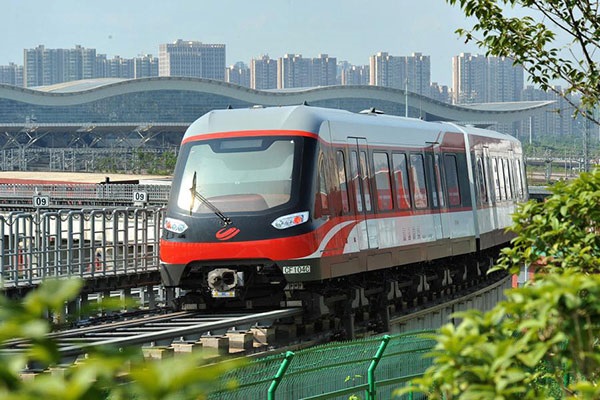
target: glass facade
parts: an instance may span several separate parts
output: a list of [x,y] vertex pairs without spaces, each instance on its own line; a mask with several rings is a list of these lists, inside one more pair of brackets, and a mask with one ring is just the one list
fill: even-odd
[[[0,85],[0,124],[51,123],[164,123],[190,123],[209,111],[215,109],[250,107],[256,105],[272,106],[301,104],[306,101],[312,106],[342,109],[357,112],[373,108],[391,115],[406,116],[405,94],[395,89],[376,88],[383,93],[379,99],[371,86],[343,87],[326,87],[300,91],[258,91],[235,85],[215,81],[168,77],[148,80],[148,88],[144,89],[145,82],[141,79],[126,80],[116,84],[98,85],[92,89],[82,86],[79,91],[71,89],[60,92],[26,91],[14,86]],[[517,114],[526,115],[527,111],[516,106],[509,110],[493,110],[489,111],[460,109],[422,97],[415,99],[409,99],[408,116],[432,121],[464,119],[466,110],[473,117],[472,124],[479,120],[488,123],[499,118],[518,118]],[[426,112],[433,109],[442,111],[443,116]],[[449,118],[458,111],[463,118]],[[66,97],[72,105],[62,105]],[[88,101],[90,94],[98,100]],[[104,98],[102,93],[108,93]]]
[[35,105],[4,98],[0,98],[0,123],[23,123],[33,121],[40,123],[104,123],[143,122],[192,122],[205,113],[213,109],[222,109],[231,106],[235,108],[252,106],[252,104],[229,97],[207,93],[175,90],[158,90],[152,91],[122,94],[101,99],[92,102],[66,106]]
[[[153,90],[153,91],[129,93],[108,97],[91,102],[66,106],[38,105],[8,99],[0,97],[0,123],[23,123],[33,121],[40,123],[95,123],[158,122],[178,122],[191,123],[202,115],[214,109],[224,109],[230,106],[234,108],[241,108],[250,107],[256,104],[223,95],[204,92],[177,90]],[[400,104],[389,101],[363,98],[332,98],[310,102],[311,106],[344,109],[354,112],[358,112],[373,107],[392,115],[404,115],[404,104]],[[415,109],[409,108],[409,114],[419,112]]]

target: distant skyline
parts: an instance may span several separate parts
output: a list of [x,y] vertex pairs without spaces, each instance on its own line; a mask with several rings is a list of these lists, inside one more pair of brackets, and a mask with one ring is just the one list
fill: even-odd
[[77,0],[0,0],[2,11],[0,18],[0,33],[4,39],[0,43],[0,65],[23,64],[23,50],[43,45],[48,48],[73,48],[77,45],[95,49],[100,54],[130,58],[143,54],[151,54],[157,57],[159,44],[172,42],[178,39],[200,41],[206,43],[222,43],[226,45],[227,66],[241,60],[248,64],[252,58],[267,54],[272,58],[278,58],[287,53],[301,54],[305,57],[312,58],[324,53],[355,65],[368,65],[370,56],[382,51],[399,57],[417,52],[431,56],[431,81],[451,86],[452,57],[465,52],[483,55],[484,51],[473,44],[466,44],[454,31],[458,28],[472,25],[458,7],[452,7],[443,0],[386,0],[334,2],[330,0],[258,0],[254,2],[239,0],[205,0],[194,2],[182,0],[172,0],[168,3],[149,0],[105,0],[97,2]]

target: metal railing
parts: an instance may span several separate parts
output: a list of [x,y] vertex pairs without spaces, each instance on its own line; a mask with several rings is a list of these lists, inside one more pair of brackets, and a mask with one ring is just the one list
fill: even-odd
[[69,210],[26,212],[12,212],[0,216],[0,272],[2,288],[6,288],[38,285],[44,278],[55,277],[71,277],[75,276],[89,279],[98,276],[125,275],[158,270],[159,262],[159,244],[162,215],[162,208],[139,208],[130,207],[108,210]]
[[239,384],[236,389],[226,389],[210,394],[208,398],[214,400],[254,399],[265,398],[272,400],[279,399],[301,399],[305,400],[330,399],[347,399],[354,395],[366,399],[391,399],[395,390],[409,384],[412,379],[422,375],[431,364],[431,359],[425,356],[434,348],[435,340],[431,338],[433,331],[420,331],[369,338],[347,342],[327,344],[298,351],[258,359],[225,374],[221,378],[224,385],[232,380]]
[[168,200],[170,189],[170,181],[163,184],[103,184],[76,183],[70,184],[66,183],[14,184],[0,184],[0,207],[8,207],[17,208],[13,206],[36,208],[32,201],[34,196],[48,196],[49,204],[44,207],[57,209],[64,208],[109,206],[132,206],[136,204],[151,206],[165,206]]

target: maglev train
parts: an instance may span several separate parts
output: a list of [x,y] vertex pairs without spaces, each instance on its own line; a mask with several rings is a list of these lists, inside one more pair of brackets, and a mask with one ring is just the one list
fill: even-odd
[[504,229],[511,224],[511,213],[528,197],[521,142],[509,135],[468,126],[387,115],[372,110],[359,113],[301,105],[295,106],[218,110],[207,113],[190,125],[182,139],[160,241],[161,276],[164,286],[180,288],[204,308],[234,305],[242,307],[271,306],[305,301],[319,295],[321,303],[336,299],[353,303],[374,293],[387,298],[406,296],[408,292],[470,279],[462,265],[481,256],[488,257],[511,239]]

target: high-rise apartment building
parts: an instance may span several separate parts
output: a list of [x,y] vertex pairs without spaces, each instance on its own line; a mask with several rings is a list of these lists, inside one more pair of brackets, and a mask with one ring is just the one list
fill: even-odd
[[159,76],[178,76],[197,77],[225,81],[226,54],[226,49],[224,44],[207,44],[197,41],[186,41],[179,39],[173,43],[159,44]]
[[370,57],[370,79],[369,84],[372,85],[406,89],[412,92],[428,96],[430,92],[431,70],[430,56],[425,56],[420,53],[414,53],[410,56],[394,56],[390,55],[386,52],[380,52]]
[[368,65],[356,66],[345,62],[340,66],[339,71],[340,81],[338,82],[342,85],[369,85],[370,76],[369,71],[370,69]]
[[320,55],[316,58],[311,59],[309,78],[309,86],[330,86],[336,84],[337,70],[337,58],[328,56],[328,54],[318,54]]
[[421,53],[412,53],[412,56],[405,56],[406,70],[406,76],[407,82],[406,86],[409,91],[423,95],[429,96],[431,83],[431,65],[430,56],[426,56]]
[[432,82],[430,88],[430,94],[426,97],[429,97],[435,100],[446,103],[451,103],[451,94],[448,85],[441,85],[436,82]]
[[395,57],[390,55],[386,52],[380,52],[370,57],[370,78],[369,83],[370,85],[396,88],[405,88],[406,76],[405,63],[403,57]]
[[484,55],[473,55],[470,53],[462,53],[458,56],[453,57],[452,62],[452,83],[453,103],[457,104],[478,103],[483,102],[485,98],[486,88],[486,76],[487,78],[486,67],[487,61]]
[[502,102],[519,101],[524,87],[524,72],[522,67],[514,65],[512,59],[504,57],[488,57],[488,74],[487,78],[488,86],[488,91],[487,102]]
[[108,76],[108,63],[106,54],[97,54],[96,59],[96,77],[99,78],[103,78]]
[[250,69],[244,62],[238,62],[233,65],[226,68],[225,81],[231,83],[246,87],[250,87]]
[[23,66],[20,66],[13,63],[9,63],[9,65],[0,66],[0,84],[6,84],[16,86],[23,86]]
[[277,69],[278,83],[277,87],[281,89],[288,88],[293,88],[323,86],[335,85],[337,82],[337,58],[331,57],[327,54],[320,54],[315,58],[303,58],[301,54],[285,54],[283,57],[278,59]]
[[90,79],[96,77],[95,64],[96,66],[96,49],[88,49],[78,45],[75,48],[68,51],[69,59],[69,81],[83,79]]
[[[557,93],[563,93],[563,89],[559,86],[554,86],[554,91],[544,91],[529,85],[522,92],[522,101],[536,101],[551,100],[555,102],[550,109],[540,114],[533,115],[529,120],[523,121],[523,127],[518,133],[518,138],[525,142],[529,142],[530,139],[535,141],[535,136],[540,135],[571,135],[574,137],[581,137],[585,129],[585,125],[579,117],[573,118],[576,109],[562,96]],[[569,100],[577,103],[579,100],[570,95],[566,95]]]
[[159,62],[157,57],[154,57],[150,54],[144,54],[146,55],[141,55],[133,59],[134,67],[134,78],[138,78],[153,77],[159,76]]
[[453,57],[452,63],[453,91],[453,100],[454,104],[519,101],[524,83],[524,70],[520,67],[514,66],[512,60],[504,57],[486,57],[482,55],[473,55],[469,53],[461,53],[460,55]]
[[250,65],[250,87],[253,89],[260,90],[277,89],[277,60],[269,58],[269,55],[263,55],[258,59],[252,59]]
[[116,56],[111,59],[106,61],[106,75],[103,77],[112,78],[116,78],[133,79],[135,74],[134,61],[133,59],[125,59],[118,56]]
[[284,56],[278,59],[277,68],[277,87],[278,89],[310,87],[310,72],[311,60],[307,58],[303,58],[301,54],[285,54]]
[[24,57],[23,76],[24,86],[28,87],[46,85],[82,79],[96,78],[96,50],[84,48],[78,45],[73,49],[46,49],[42,44],[34,49],[24,49]]
[[131,59],[123,58],[116,56],[108,60],[105,54],[98,54],[96,57],[96,78],[120,78],[129,79],[149,77],[153,77],[158,76],[158,58],[151,55],[141,55]]

